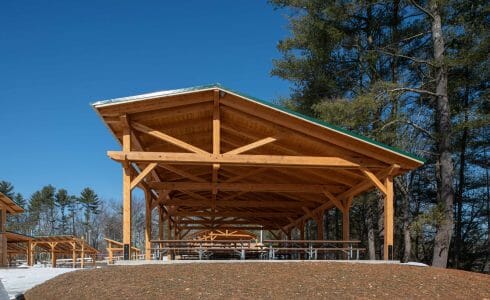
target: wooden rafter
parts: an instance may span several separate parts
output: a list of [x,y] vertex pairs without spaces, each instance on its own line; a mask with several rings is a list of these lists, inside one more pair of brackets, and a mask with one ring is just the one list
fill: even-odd
[[131,122],[131,127],[136,130],[154,137],[172,144],[181,148],[188,151],[199,154],[209,154],[208,152],[201,149],[171,136],[137,122]]
[[273,137],[267,137],[263,139],[257,141],[243,146],[227,152],[225,154],[231,155],[232,154],[240,154],[251,150],[262,146],[273,142],[277,140],[277,138]]

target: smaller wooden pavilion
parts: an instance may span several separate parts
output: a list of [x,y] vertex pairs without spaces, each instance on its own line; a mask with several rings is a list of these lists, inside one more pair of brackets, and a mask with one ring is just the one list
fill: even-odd
[[8,240],[6,228],[7,214],[12,214],[10,215],[22,213],[24,210],[8,197],[0,192],[0,267],[8,266],[7,240]]
[[57,267],[57,260],[60,258],[64,258],[71,259],[72,266],[73,268],[77,267],[77,261],[80,260],[80,266],[82,269],[85,265],[86,258],[91,258],[93,265],[95,265],[96,257],[98,250],[91,246],[83,239],[70,235],[62,235],[58,236],[39,236],[34,238],[30,243],[30,249],[28,250],[31,254],[30,256],[29,265],[34,265],[34,253],[49,253],[51,260],[52,267]]
[[20,257],[25,257],[26,261],[29,262],[32,260],[31,255],[32,257],[31,246],[30,248],[31,243],[34,238],[30,236],[14,232],[8,231],[6,232],[7,244],[7,252],[9,264],[11,265],[12,261]]

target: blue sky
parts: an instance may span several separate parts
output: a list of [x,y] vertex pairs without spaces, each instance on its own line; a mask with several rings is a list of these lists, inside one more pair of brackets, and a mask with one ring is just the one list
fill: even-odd
[[289,94],[289,86],[287,82],[271,77],[272,59],[281,57],[276,48],[277,42],[288,35],[287,22],[281,11],[276,11],[265,1],[106,1],[0,1],[0,8],[0,141],[0,179],[12,182],[17,191],[28,197],[36,190],[47,184],[68,189],[70,193],[77,194],[86,186],[93,187],[101,197],[109,200],[121,197],[121,167],[106,156],[106,151],[120,148],[89,105],[97,100],[218,82],[229,87],[266,100],[273,100]]

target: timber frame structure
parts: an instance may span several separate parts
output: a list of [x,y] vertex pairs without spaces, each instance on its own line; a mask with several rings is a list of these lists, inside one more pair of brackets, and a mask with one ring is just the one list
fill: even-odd
[[7,214],[12,215],[21,213],[25,211],[12,200],[4,194],[0,192],[0,267],[8,266],[9,262],[8,249],[8,239],[10,234],[6,229],[7,218]]
[[[150,260],[151,238],[151,213],[157,208],[159,216],[159,239],[181,239],[195,230],[281,230],[288,238],[296,227],[304,238],[304,223],[311,218],[320,223],[325,211],[336,208],[343,213],[343,240],[349,240],[349,211],[354,197],[376,187],[384,197],[384,259],[393,259],[393,178],[421,166],[425,161],[410,154],[337,127],[214,84],[206,86],[159,92],[96,102],[92,106],[122,146],[122,151],[108,151],[108,156],[123,166],[123,239],[125,260],[130,258],[131,240],[131,206],[132,190],[138,186],[144,191],[146,202],[146,258]],[[319,225],[318,238],[323,239],[323,227]],[[164,221],[168,230],[164,234]]]

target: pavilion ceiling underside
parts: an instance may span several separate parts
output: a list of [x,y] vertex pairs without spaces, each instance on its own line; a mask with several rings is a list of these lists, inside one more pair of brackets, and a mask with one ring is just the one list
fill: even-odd
[[[199,218],[204,222],[217,222],[217,218],[221,217],[223,222],[232,218],[237,221],[243,220],[253,224],[284,225],[330,200],[322,192],[326,190],[335,196],[342,194],[366,181],[366,177],[361,170],[354,168],[296,168],[292,167],[221,165],[218,174],[218,192],[213,203],[213,218],[210,211],[213,169],[211,165],[180,164],[160,163],[154,169],[155,176],[148,176],[147,183],[149,187],[157,191],[168,190],[170,194],[164,204],[171,215],[178,216],[185,222],[187,217]],[[213,91],[197,93],[193,96],[175,96],[171,99],[149,100],[137,106],[126,104],[99,108],[99,112],[122,144],[123,126],[118,116],[126,114],[133,131],[133,151],[189,153],[183,149],[144,132],[150,130],[160,132],[185,142],[209,153],[213,153]],[[312,135],[288,127],[283,123],[277,123],[272,115],[268,118],[263,112],[255,114],[244,100],[232,95],[226,95],[220,102],[220,147],[223,154],[248,144],[264,139],[273,139],[273,141],[243,153],[249,155],[271,155],[339,157],[365,166],[374,174],[390,167],[390,162],[372,158],[359,152],[355,143],[345,146],[340,146],[334,141],[322,140]],[[137,162],[138,169],[143,170],[149,163]],[[332,204],[326,208],[336,207]],[[403,172],[403,165],[399,172]]]

